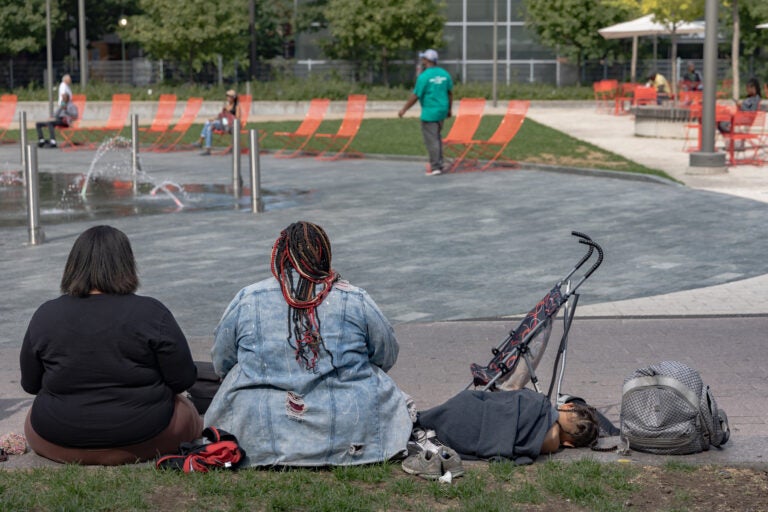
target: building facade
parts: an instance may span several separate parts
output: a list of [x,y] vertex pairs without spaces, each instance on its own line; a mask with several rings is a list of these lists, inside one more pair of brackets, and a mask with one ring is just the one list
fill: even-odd
[[[441,66],[445,67],[458,80],[464,82],[489,82],[493,79],[494,47],[496,52],[497,80],[501,83],[532,82],[558,84],[562,82],[563,70],[553,50],[536,42],[534,36],[524,25],[524,0],[445,0],[445,14],[447,21],[444,31],[444,46],[439,49]],[[322,34],[299,34],[296,46],[296,57],[300,68],[318,70],[327,65],[317,43]],[[494,25],[496,29],[497,37],[494,45]]]

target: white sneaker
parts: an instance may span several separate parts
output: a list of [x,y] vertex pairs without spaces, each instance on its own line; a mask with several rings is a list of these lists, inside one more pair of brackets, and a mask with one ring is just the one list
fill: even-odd
[[431,170],[426,173],[429,176],[433,176],[440,175],[442,174],[442,170],[438,169],[433,169],[435,170]]

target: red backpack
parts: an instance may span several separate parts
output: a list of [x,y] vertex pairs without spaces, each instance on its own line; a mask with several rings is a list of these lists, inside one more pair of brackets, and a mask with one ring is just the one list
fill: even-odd
[[180,470],[186,473],[196,472],[205,473],[212,469],[222,468],[234,470],[242,464],[246,455],[234,435],[214,427],[209,427],[202,430],[203,441],[198,443],[182,443],[178,454],[162,456],[156,461],[156,469],[171,469]]

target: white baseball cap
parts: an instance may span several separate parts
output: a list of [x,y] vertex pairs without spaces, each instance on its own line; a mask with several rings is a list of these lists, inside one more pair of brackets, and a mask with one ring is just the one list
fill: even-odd
[[423,58],[435,63],[438,61],[438,54],[435,50],[431,49],[429,49],[422,52],[420,52],[419,55],[420,58]]

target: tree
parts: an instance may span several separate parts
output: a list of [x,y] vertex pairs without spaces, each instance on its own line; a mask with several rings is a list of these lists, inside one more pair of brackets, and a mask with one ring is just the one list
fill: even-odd
[[346,59],[354,62],[359,66],[379,66],[384,82],[388,85],[388,64],[391,59],[396,58],[406,51],[414,52],[420,49],[442,46],[442,33],[446,21],[440,10],[443,4],[430,0],[329,0],[322,13],[328,23],[330,39],[323,44],[324,53],[333,59]]
[[[731,52],[733,85],[732,96],[736,101],[740,96],[740,52],[742,48],[745,54],[756,55],[768,42],[768,30],[761,30],[753,28],[757,25],[768,20],[768,4],[763,0],[731,0],[721,11],[721,26],[725,32],[731,31]],[[746,28],[742,33],[741,26]],[[759,58],[758,61],[764,61],[764,58]]]
[[597,0],[525,0],[526,26],[534,32],[543,44],[557,49],[561,55],[575,60],[579,69],[584,58],[606,58],[618,48],[617,42],[604,39],[598,32],[599,29],[631,19],[637,12],[637,8],[630,2],[621,2]]
[[[14,56],[22,52],[36,52],[44,48],[46,43],[46,0],[29,0],[22,2],[15,0],[0,0],[0,55]],[[51,24],[53,30],[59,24],[62,17],[55,1],[51,3]]]
[[191,79],[193,71],[199,71],[204,63],[213,61],[218,54],[247,64],[250,47],[249,18],[249,2],[255,1],[255,14],[256,53],[259,59],[269,59],[282,52],[282,36],[277,24],[277,19],[272,9],[275,3],[264,0],[188,0],[182,3],[175,0],[138,0],[141,14],[129,17],[129,23],[122,33],[125,39],[138,43],[153,57],[184,62]]

